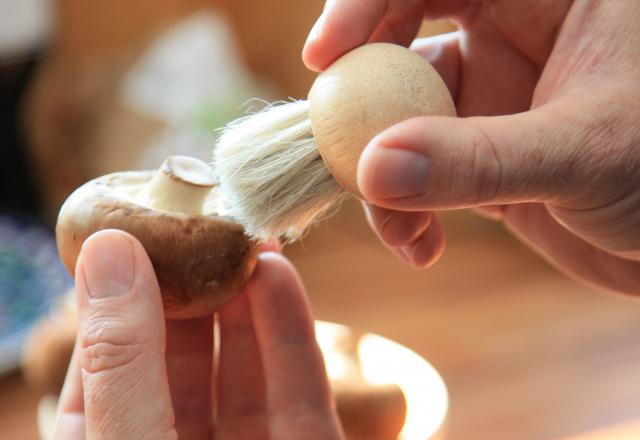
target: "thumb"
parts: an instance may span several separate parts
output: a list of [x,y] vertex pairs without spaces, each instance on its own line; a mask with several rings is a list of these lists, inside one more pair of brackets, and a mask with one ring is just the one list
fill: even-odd
[[581,141],[574,134],[568,132],[579,125],[562,119],[562,114],[570,114],[565,108],[548,106],[521,114],[496,117],[455,118],[437,117],[419,117],[402,122],[376,136],[363,151],[358,168],[358,185],[366,200],[375,205],[397,210],[452,209],[494,204],[502,204],[530,201],[549,201],[574,194],[587,170],[582,168],[589,162],[574,160]]
[[84,243],[76,270],[77,299],[80,322],[78,336],[79,360],[82,372],[87,438],[113,439],[132,438],[176,438],[173,414],[164,357],[165,341],[164,318],[158,285],[150,262],[142,247],[132,236],[120,231],[107,230],[96,233]]

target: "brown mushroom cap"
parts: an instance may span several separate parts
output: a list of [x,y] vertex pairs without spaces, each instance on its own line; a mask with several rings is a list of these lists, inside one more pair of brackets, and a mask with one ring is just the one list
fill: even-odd
[[[78,188],[66,201],[60,211],[56,228],[57,243],[60,256],[72,276],[82,244],[91,234],[104,229],[118,229],[129,233],[139,240],[148,254],[155,270],[162,294],[166,317],[171,318],[188,318],[209,314],[239,293],[247,282],[254,268],[258,251],[257,244],[244,234],[243,227],[224,215],[224,206],[213,180],[206,175],[207,165],[194,159],[176,156],[168,159],[159,171],[120,172],[97,178]],[[206,214],[171,212],[178,209],[190,212],[205,212]]]

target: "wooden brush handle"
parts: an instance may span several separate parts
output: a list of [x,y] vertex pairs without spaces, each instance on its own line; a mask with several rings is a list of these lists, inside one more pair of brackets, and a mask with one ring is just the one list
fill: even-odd
[[332,175],[344,188],[357,197],[361,198],[356,179],[358,161],[362,151],[375,135],[403,120],[425,115],[456,116],[456,111],[452,98],[443,80],[432,66],[418,54],[404,47],[387,43],[375,43],[362,46],[348,53],[336,61],[324,72],[318,76],[309,93],[310,115],[313,133],[319,152]]

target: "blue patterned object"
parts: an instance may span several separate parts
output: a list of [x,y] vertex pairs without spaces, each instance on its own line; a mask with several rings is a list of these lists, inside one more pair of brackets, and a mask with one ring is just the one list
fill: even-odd
[[18,218],[0,215],[0,373],[13,369],[18,366],[22,345],[32,324],[41,316],[50,311],[57,300],[72,284],[72,280],[59,259],[53,234],[33,222]]

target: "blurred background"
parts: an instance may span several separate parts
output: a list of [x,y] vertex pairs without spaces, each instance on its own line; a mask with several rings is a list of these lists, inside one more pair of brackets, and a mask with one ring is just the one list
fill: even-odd
[[[209,161],[217,127],[248,110],[254,97],[270,100],[305,97],[314,75],[303,67],[299,55],[307,33],[322,8],[322,0],[275,0],[0,0],[0,438],[36,440],[36,406],[42,391],[28,386],[17,366],[28,330],[38,317],[48,314],[71,281],[58,261],[51,232],[60,204],[73,189],[93,177],[117,170],[155,168],[170,154],[187,154]],[[449,388],[450,402],[445,439],[605,439],[640,438],[635,419],[640,419],[640,347],[636,340],[640,329],[639,304],[580,285],[564,277],[508,235],[501,226],[465,212],[443,214],[448,243],[443,259],[427,272],[408,269],[381,246],[366,225],[359,203],[349,202],[334,217],[315,228],[304,240],[284,250],[298,267],[309,290],[316,318],[345,324],[389,337],[425,357],[441,374]],[[424,36],[453,30],[451,23],[425,23],[421,32]]]

